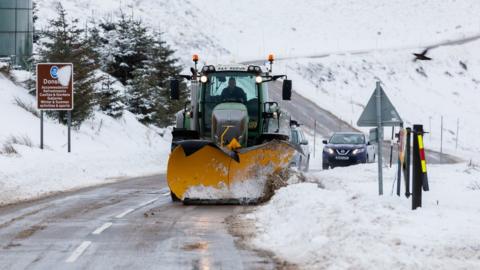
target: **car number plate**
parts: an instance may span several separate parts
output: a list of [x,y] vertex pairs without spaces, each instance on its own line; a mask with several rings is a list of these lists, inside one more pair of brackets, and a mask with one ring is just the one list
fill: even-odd
[[336,156],[335,159],[340,160],[349,160],[349,157],[347,156]]

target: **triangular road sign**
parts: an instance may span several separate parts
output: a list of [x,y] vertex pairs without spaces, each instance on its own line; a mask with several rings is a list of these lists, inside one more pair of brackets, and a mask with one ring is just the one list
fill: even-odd
[[377,99],[376,95],[378,89],[381,95],[381,120],[382,126],[397,126],[403,123],[402,119],[393,105],[381,87],[379,83],[377,83],[377,88],[372,95],[360,117],[357,123],[357,125],[362,127],[377,126]]

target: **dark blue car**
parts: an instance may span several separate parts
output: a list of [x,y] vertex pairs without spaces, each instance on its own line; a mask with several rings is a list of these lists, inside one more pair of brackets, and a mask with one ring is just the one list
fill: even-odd
[[368,147],[371,143],[367,143],[364,134],[355,132],[338,132],[333,134],[329,140],[322,141],[325,145],[323,151],[323,169],[333,168],[340,166],[348,166],[361,163],[365,163],[369,161],[369,151]]

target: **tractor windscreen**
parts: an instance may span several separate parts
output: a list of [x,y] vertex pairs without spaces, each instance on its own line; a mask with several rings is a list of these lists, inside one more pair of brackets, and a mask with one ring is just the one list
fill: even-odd
[[205,116],[204,123],[205,131],[209,132],[211,128],[211,122],[212,112],[217,104],[229,102],[242,103],[247,107],[249,118],[249,129],[256,129],[258,125],[259,104],[258,101],[258,87],[255,80],[256,75],[244,72],[219,72],[210,75],[205,88],[204,96]]

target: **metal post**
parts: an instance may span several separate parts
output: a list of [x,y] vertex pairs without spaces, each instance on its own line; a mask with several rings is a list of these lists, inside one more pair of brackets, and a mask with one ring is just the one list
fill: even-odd
[[414,131],[413,148],[412,177],[412,211],[419,207],[422,207],[422,197],[423,175],[421,164],[419,146],[418,135],[423,133],[423,125],[414,125],[413,127]]
[[410,190],[410,167],[411,147],[411,128],[406,128],[406,132],[405,137],[406,135],[405,148],[404,169],[405,189],[405,195],[408,199],[411,195]]
[[383,135],[382,118],[381,97],[381,88],[379,80],[376,84],[376,107],[377,117],[378,139],[378,177],[379,195],[383,195],[383,169],[382,164],[383,160],[382,155],[383,157]]
[[456,138],[456,143],[455,148],[457,151],[458,146],[459,134],[459,118],[457,118],[457,123]]
[[391,142],[390,147],[390,160],[389,164],[390,166],[389,165],[390,169],[392,167],[393,151],[393,147],[394,141],[393,143],[394,135],[394,126],[392,126]]
[[314,151],[313,156],[315,159],[316,151],[316,120],[314,120],[314,136],[313,140],[314,139],[313,146],[314,150],[313,148]]
[[72,152],[71,151],[71,123],[72,119],[71,115],[71,111],[68,111],[68,153]]
[[401,135],[403,128],[403,124],[400,124],[400,129],[398,135],[398,146],[397,169],[397,196],[401,196],[401,161],[400,154],[402,150],[401,148],[402,144],[401,140],[404,139],[399,135]]
[[17,44],[18,36],[18,24],[17,26],[18,20],[18,1],[16,1],[15,4],[15,39],[14,44],[15,48],[14,63],[15,67],[17,65],[18,55],[18,48]]
[[40,149],[44,150],[44,124],[43,126],[44,118],[44,114],[43,110],[40,110]]
[[443,152],[443,116],[441,116],[441,126],[440,147],[440,164],[442,164]]

